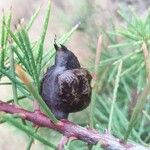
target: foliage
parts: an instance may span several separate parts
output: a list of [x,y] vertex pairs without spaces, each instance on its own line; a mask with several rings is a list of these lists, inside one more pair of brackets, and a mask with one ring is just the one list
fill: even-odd
[[[149,21],[150,17],[149,13],[145,19],[136,16],[132,10],[127,10],[130,12],[119,11],[120,16],[125,20],[126,25],[125,25],[119,29],[110,31],[112,32],[103,32],[105,38],[109,39],[110,45],[107,47],[103,47],[101,60],[99,64],[99,71],[98,75],[99,80],[97,84],[98,88],[95,95],[95,102],[96,102],[94,111],[95,115],[95,125],[101,132],[108,127],[109,131],[114,134],[122,139],[127,139],[130,134],[130,139],[134,140],[146,145],[150,142],[149,136],[148,132],[150,131],[149,124],[148,120],[142,112],[143,108],[148,114],[149,112],[150,103],[149,98],[149,88],[146,86],[149,86],[149,78],[147,74],[149,74],[149,70],[147,70],[146,61],[143,55],[142,47],[143,43],[146,43],[146,47],[149,48],[150,36],[150,23]],[[122,64],[120,68],[119,66],[120,62]],[[147,93],[144,91],[147,90]]]
[[[139,106],[135,104],[140,102],[140,98],[147,84],[149,84],[147,77],[147,71],[145,65],[145,60],[141,48],[144,42],[149,50],[150,44],[150,14],[144,19],[136,15],[133,11],[129,10],[128,14],[127,12],[119,11],[120,16],[122,17],[126,25],[117,30],[113,27],[110,32],[107,32],[101,28],[103,36],[103,40],[109,41],[109,46],[103,41],[103,44],[101,57],[97,67],[98,67],[97,75],[96,88],[93,88],[92,100],[94,106],[91,107],[91,111],[88,111],[91,118],[88,120],[93,122],[93,127],[97,129],[101,132],[104,132],[108,128],[111,133],[119,138],[127,140],[129,135],[131,136],[128,138],[145,145],[150,144],[150,110],[149,91],[144,95],[144,99]],[[43,29],[38,41],[31,41],[28,32],[37,16],[40,9],[37,10],[27,25],[22,25],[21,20],[14,34],[10,27],[11,21],[11,11],[9,16],[3,15],[0,42],[1,46],[0,55],[0,79],[6,76],[11,81],[10,85],[12,85],[13,93],[13,98],[7,102],[13,102],[24,108],[24,103],[30,105],[32,101],[36,98],[39,103],[42,103],[42,107],[52,120],[54,119],[50,111],[46,110],[46,106],[42,102],[41,98],[37,92],[40,87],[40,81],[43,75],[43,73],[51,63],[54,55],[53,43],[47,51],[44,50],[44,43],[48,27],[50,12],[50,3],[49,3],[45,18],[43,25]],[[54,149],[53,139],[44,132],[44,137],[38,135],[43,134],[35,129],[35,133],[29,122],[23,122],[17,117],[4,115],[4,120],[0,119],[1,123],[8,122],[26,133],[30,137],[29,144],[27,144],[27,149],[30,149],[34,139],[38,140],[42,143]],[[32,79],[32,84],[30,80],[31,86],[29,86],[21,81],[15,71],[15,64],[19,64],[23,69]],[[78,141],[69,141],[65,147],[66,150],[71,149],[87,149],[87,145],[85,143]],[[66,42],[78,27],[76,24],[72,29],[57,40],[57,42],[62,44]],[[94,64],[92,63],[89,69],[94,73]],[[92,149],[101,149],[99,143]],[[35,109],[31,106],[27,106],[31,110]],[[1,83],[1,86],[9,83]],[[59,141],[59,134],[56,139]],[[90,113],[94,113],[91,117]],[[83,124],[86,121],[82,120]],[[127,127],[130,126],[131,130]]]

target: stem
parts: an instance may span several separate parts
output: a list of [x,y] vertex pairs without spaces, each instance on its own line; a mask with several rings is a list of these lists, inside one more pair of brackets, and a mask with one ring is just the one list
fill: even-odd
[[112,103],[110,113],[108,127],[109,134],[111,132],[112,122],[114,112],[114,108],[116,100],[118,90],[120,79],[121,72],[122,68],[122,61],[120,61],[120,63],[118,67],[118,71],[116,77],[115,85],[113,95]]
[[96,81],[97,81],[98,70],[100,59],[101,54],[102,50],[102,36],[100,35],[98,39],[96,51],[95,60],[95,65],[94,70],[95,68],[94,75],[94,79],[92,80],[93,84],[92,82],[93,86],[92,97],[91,96],[92,101],[91,99],[90,111],[90,115],[89,113],[90,117],[90,127],[93,128],[94,124],[94,115],[95,101],[95,93],[97,89]]
[[[14,54],[12,48],[12,44],[10,47],[10,66],[12,74],[12,77],[16,79],[15,71],[15,67]],[[18,98],[17,93],[17,88],[16,83],[12,81],[12,87],[13,93],[13,97],[15,104],[18,104],[18,99],[17,96]]]
[[90,116],[89,120],[90,122],[90,127],[93,128],[94,126],[94,114],[95,100],[95,89],[92,90],[92,94],[91,98],[92,100],[91,101],[90,108],[90,112],[89,116]]
[[144,106],[147,102],[148,101],[147,97],[149,93],[150,89],[150,71],[149,73],[150,69],[150,58],[146,43],[143,43],[142,46],[143,54],[146,68],[147,74],[147,84],[142,93],[139,97],[138,99],[135,107],[132,114],[128,127],[128,129],[124,137],[124,142],[126,142],[131,132],[137,121],[140,114],[141,113]]
[[[32,137],[31,136],[28,144],[26,150],[30,150],[34,141],[34,138]],[[36,133],[38,129],[38,127],[37,127],[34,132]]]
[[143,110],[143,113],[150,122],[150,114],[149,116],[147,112]]
[[12,83],[10,82],[6,82],[4,83],[0,83],[0,85],[12,85]]
[[[0,111],[13,114],[20,114],[20,116],[23,119],[30,121],[35,124],[41,127],[45,127],[53,129],[61,133],[65,136],[69,138],[71,137],[75,137],[76,139],[84,141],[90,144],[98,144],[96,143],[100,141],[101,145],[104,149],[110,149],[110,146],[112,149],[123,150],[127,150],[125,149],[132,150],[138,150],[136,149],[145,150],[149,150],[149,148],[142,146],[134,142],[123,143],[117,138],[107,133],[100,133],[94,129],[90,128],[82,127],[71,122],[67,120],[64,120],[64,119],[56,123],[52,122],[47,116],[42,113],[38,112],[38,114],[36,111],[34,112],[27,111],[14,105],[11,105],[4,102],[0,101]],[[14,119],[9,120],[12,118],[7,116],[7,115],[3,115],[8,117],[7,118],[3,118],[15,125],[17,126],[19,125],[15,122],[14,124]],[[32,137],[34,135],[34,131],[31,132],[31,130],[28,132],[31,133]],[[39,138],[40,138],[40,136],[36,137]],[[26,129],[25,127],[25,129],[23,128],[25,131]],[[23,125],[20,126],[23,127]]]
[[30,150],[34,141],[35,140],[31,137],[30,136],[30,140],[26,148],[26,150]]

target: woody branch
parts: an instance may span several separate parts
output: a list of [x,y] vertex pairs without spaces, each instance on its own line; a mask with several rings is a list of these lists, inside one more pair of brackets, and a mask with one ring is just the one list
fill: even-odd
[[42,113],[43,112],[37,111],[31,112],[18,107],[14,105],[9,104],[5,102],[0,101],[0,111],[12,114],[19,114],[19,116],[23,119],[30,121],[35,124],[41,127],[45,127],[53,129],[63,134],[65,137],[70,138],[72,137],[76,139],[81,140],[90,144],[95,144],[99,142],[103,148],[108,149],[127,150],[125,149],[132,150],[136,150],[138,149],[143,150],[147,150],[149,149],[145,147],[133,142],[129,142],[125,144],[126,143],[121,142],[121,140],[107,133],[100,133],[94,129],[83,127],[82,127],[67,120],[62,120],[57,123],[53,123],[47,116]]

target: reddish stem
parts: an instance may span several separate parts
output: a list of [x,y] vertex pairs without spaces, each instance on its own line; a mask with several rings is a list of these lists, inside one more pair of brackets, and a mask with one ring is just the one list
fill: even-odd
[[14,114],[18,113],[22,118],[23,119],[30,121],[37,125],[41,127],[45,127],[50,128],[56,130],[61,133],[66,137],[70,138],[71,137],[75,137],[76,139],[84,141],[90,144],[95,144],[98,142],[102,144],[100,145],[104,148],[108,149],[127,150],[125,149],[132,150],[136,150],[138,149],[143,150],[147,150],[150,148],[147,148],[138,144],[133,142],[129,142],[125,144],[123,143],[117,138],[107,133],[103,133],[103,134],[100,133],[94,129],[82,127],[71,122],[67,120],[62,120],[55,124],[45,115],[41,112],[38,111],[32,112],[25,110],[14,105],[13,105],[0,101],[0,111],[3,111],[7,113]]

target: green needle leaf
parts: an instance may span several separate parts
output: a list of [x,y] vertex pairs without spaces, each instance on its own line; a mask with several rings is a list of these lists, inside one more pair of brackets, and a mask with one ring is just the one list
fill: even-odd
[[37,58],[38,70],[40,74],[41,69],[41,65],[43,56],[44,44],[45,39],[48,27],[49,20],[50,16],[50,12],[51,8],[50,2],[49,0],[47,12],[45,18],[44,22],[43,29],[40,40],[39,45],[38,54]]
[[3,115],[2,119],[10,123],[19,129],[23,131],[28,135],[34,138],[44,144],[54,149],[56,149],[56,146],[51,143],[38,134],[36,133],[34,129],[30,128],[29,127],[24,125],[18,121],[17,121],[12,117],[10,116],[12,115]]

